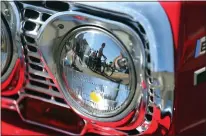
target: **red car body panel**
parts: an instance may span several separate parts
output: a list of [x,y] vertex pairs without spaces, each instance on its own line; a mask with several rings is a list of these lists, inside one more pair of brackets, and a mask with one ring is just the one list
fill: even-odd
[[[175,93],[174,110],[174,114],[172,122],[170,129],[169,135],[179,134],[206,135],[206,82],[194,86],[194,72],[197,70],[206,66],[206,56],[205,54],[195,59],[195,54],[196,44],[197,40],[206,35],[206,2],[160,2],[166,13],[169,19],[172,29],[174,42],[175,72]],[[61,134],[50,130],[25,123],[21,120],[17,113],[11,112],[13,111],[2,110],[2,118],[1,122],[2,128],[2,135],[59,135]],[[16,86],[22,85],[22,81]],[[160,133],[165,134],[165,131]],[[148,129],[148,134],[150,134],[149,131]]]

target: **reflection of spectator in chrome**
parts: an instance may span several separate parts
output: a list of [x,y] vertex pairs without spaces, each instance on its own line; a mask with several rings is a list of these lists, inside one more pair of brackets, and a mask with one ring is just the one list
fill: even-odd
[[128,66],[127,62],[127,58],[124,57],[122,51],[119,56],[115,58],[114,63],[113,61],[112,67],[113,67],[118,70],[128,69],[127,68],[127,64]]
[[107,58],[103,53],[103,50],[105,47],[106,46],[105,43],[102,43],[101,47],[98,52],[97,59],[97,66],[96,64],[98,71],[101,67],[101,57],[104,57],[105,61]]
[[67,42],[65,47],[66,55],[64,59],[64,65],[72,67],[78,71],[82,72],[78,67],[76,64],[76,60],[78,60],[81,65],[81,61],[80,58],[78,56],[76,50],[77,52],[77,46],[73,46],[72,42],[68,41],[70,42]]

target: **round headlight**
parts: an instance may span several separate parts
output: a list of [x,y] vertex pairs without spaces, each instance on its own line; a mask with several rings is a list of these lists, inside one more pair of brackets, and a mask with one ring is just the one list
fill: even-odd
[[61,67],[68,92],[72,101],[78,105],[78,109],[80,109],[90,115],[98,117],[110,117],[123,111],[130,103],[134,95],[135,87],[135,80],[134,66],[130,55],[122,43],[114,36],[108,32],[102,29],[93,27],[83,27],[75,30],[68,35],[63,42],[63,49],[61,53]]
[[3,23],[5,22],[1,20],[1,75],[3,75],[7,69],[10,61],[11,55],[11,44],[9,36],[8,31],[5,24]]

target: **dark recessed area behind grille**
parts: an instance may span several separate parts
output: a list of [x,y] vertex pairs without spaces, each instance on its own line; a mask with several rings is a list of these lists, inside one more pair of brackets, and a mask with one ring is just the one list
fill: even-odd
[[50,78],[50,82],[54,84],[53,80],[51,79]]
[[44,13],[43,13],[42,17],[42,21],[46,21],[51,15]]
[[29,55],[29,59],[34,62],[39,63],[41,62],[41,60],[37,58],[30,56]]
[[27,48],[30,50],[28,51],[37,52],[37,48],[29,45],[27,45]]
[[36,11],[28,9],[25,10],[25,15],[24,13],[25,17],[29,18],[36,19],[39,17],[39,13]]
[[153,113],[153,107],[152,106],[148,106],[148,108],[149,112]]
[[52,85],[52,89],[57,92],[59,92],[57,88],[53,86]]
[[69,4],[65,2],[57,1],[46,1],[46,2],[45,6],[50,9],[60,11],[65,11],[69,10]]
[[147,121],[151,121],[152,119],[152,115],[146,114],[145,117]]
[[46,94],[34,91],[30,89],[25,88],[25,92],[32,95],[37,96],[42,98],[51,99],[51,96]]
[[41,80],[46,80],[46,78],[44,77],[33,74],[30,73],[30,76],[33,78]]
[[26,21],[24,25],[24,29],[28,31],[33,31],[35,29],[36,25],[35,23],[28,21]]
[[30,63],[30,67],[34,69],[39,71],[43,71],[43,68],[37,65],[31,64]]
[[55,101],[61,103],[66,104],[66,101],[65,103],[64,99],[61,98],[57,98],[56,96]]
[[43,1],[22,1],[20,2],[24,3],[37,6],[43,6]]
[[31,43],[35,43],[35,42],[34,38],[28,36],[24,36],[27,42]]
[[37,86],[40,87],[47,89],[49,89],[49,86],[45,84],[38,82],[30,80],[31,85]]

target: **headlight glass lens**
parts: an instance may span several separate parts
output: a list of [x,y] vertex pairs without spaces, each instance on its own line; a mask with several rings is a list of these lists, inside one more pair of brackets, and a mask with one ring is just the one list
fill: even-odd
[[131,80],[135,81],[135,74],[132,69],[133,69],[133,64],[131,60],[130,56],[127,51],[121,43],[113,36],[109,33],[101,29],[89,29],[83,30],[79,29],[81,30],[75,32],[66,38],[64,42],[64,46],[61,55],[61,64],[63,73],[63,77],[65,80],[68,92],[68,93],[76,104],[83,110],[88,114],[99,117],[106,117],[113,116],[118,113],[125,109],[130,102],[134,94],[134,90],[130,89],[132,88]]
[[1,19],[1,75],[5,72],[9,63],[11,53],[10,55],[11,48],[11,45],[9,39],[9,35],[6,27],[3,21]]

